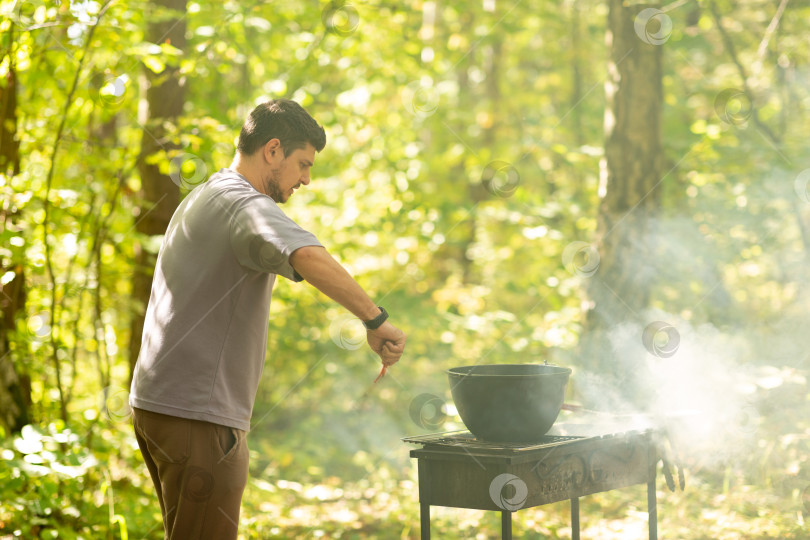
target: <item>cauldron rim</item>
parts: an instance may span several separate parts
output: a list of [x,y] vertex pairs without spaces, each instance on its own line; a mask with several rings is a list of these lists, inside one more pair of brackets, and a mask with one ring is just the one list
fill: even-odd
[[[534,363],[520,364],[480,364],[463,366],[459,366],[447,369],[446,372],[449,375],[465,377],[469,376],[476,377],[540,377],[559,376],[565,374],[570,376],[572,372],[571,368],[561,366],[553,364],[538,364]],[[490,366],[507,367],[513,367],[536,366],[552,368],[557,368],[548,370],[546,372],[528,373],[475,373],[473,368],[490,367]],[[471,370],[466,372],[460,370]]]

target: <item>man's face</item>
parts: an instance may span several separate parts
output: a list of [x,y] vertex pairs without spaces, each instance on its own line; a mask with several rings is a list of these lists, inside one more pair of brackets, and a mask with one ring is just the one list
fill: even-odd
[[279,204],[285,203],[292,195],[296,188],[310,183],[310,168],[314,165],[315,148],[308,142],[305,147],[293,151],[282,157],[284,152],[279,152],[277,158],[270,163],[268,173],[263,182],[266,194]]

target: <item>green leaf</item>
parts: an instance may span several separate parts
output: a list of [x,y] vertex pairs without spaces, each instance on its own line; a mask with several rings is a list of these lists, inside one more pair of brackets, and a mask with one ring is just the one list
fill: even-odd
[[156,56],[148,55],[150,56],[145,56],[142,60],[145,66],[150,70],[156,74],[160,74],[164,71],[166,66],[162,59]]

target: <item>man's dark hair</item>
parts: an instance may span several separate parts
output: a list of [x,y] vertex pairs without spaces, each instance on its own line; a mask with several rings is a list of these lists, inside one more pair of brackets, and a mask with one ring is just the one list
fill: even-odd
[[287,99],[276,99],[262,103],[253,109],[246,120],[241,130],[237,146],[237,150],[244,155],[251,155],[273,138],[279,139],[285,157],[297,149],[304,148],[308,142],[319,152],[324,148],[326,141],[325,131],[297,102]]

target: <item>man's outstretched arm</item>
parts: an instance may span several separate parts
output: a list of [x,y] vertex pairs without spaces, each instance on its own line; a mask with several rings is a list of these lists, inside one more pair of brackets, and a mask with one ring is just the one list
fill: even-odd
[[[380,309],[357,282],[353,278],[322,246],[306,246],[296,250],[290,257],[290,264],[301,277],[363,321],[368,321],[380,315]],[[406,339],[405,334],[386,320],[379,328],[367,331],[367,338],[370,348],[379,355],[384,365],[389,366],[397,362],[403,353]]]

